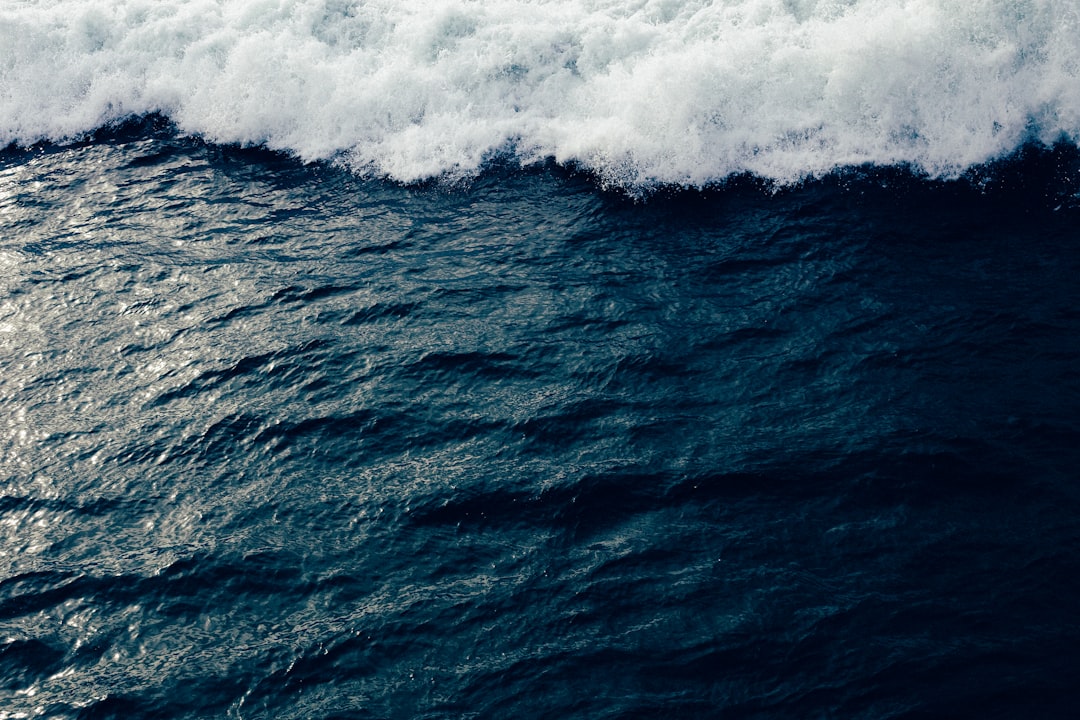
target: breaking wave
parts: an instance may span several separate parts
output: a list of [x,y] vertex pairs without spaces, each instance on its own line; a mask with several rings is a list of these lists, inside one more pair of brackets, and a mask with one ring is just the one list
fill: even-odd
[[902,166],[934,178],[948,178],[1010,153],[1028,142],[1075,144],[1080,136],[1080,11],[1073,0],[906,0],[149,0],[6,2],[0,16],[0,146],[69,141],[133,116],[158,112],[181,131],[213,142],[268,147],[308,161],[337,162],[363,175],[413,182],[435,177],[470,177],[496,157],[525,165],[549,160],[586,169],[608,184],[637,188],[668,184],[700,187],[748,173],[783,185],[853,166]]

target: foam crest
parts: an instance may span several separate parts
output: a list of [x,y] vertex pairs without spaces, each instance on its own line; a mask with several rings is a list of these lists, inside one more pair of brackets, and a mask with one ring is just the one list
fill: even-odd
[[587,168],[607,182],[632,188],[668,183],[697,186],[746,172],[785,184],[850,165],[909,165],[933,177],[948,177],[1009,152],[1028,140],[1076,142],[1080,135],[1080,13],[1073,0],[906,0],[382,0],[118,0],[104,6],[96,0],[8,2],[0,13],[0,145],[70,140],[112,122],[153,111],[169,116],[182,131],[216,142],[262,145],[309,160],[342,162],[358,172],[409,182],[437,176],[470,176],[496,155],[510,155],[525,164],[550,158]]

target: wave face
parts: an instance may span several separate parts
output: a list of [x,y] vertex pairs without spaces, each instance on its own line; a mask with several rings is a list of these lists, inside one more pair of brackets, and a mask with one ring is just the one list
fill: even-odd
[[[496,164],[461,191],[369,181],[332,166],[305,166],[279,154],[192,141],[157,123],[132,123],[67,147],[0,152],[0,720],[803,720],[1075,719],[1080,587],[1080,208],[1049,206],[1050,156],[1007,164],[988,185],[932,183],[881,172],[888,183],[833,177],[775,194],[738,181],[716,192],[663,192],[640,204],[551,165],[525,172]],[[994,183],[1017,167],[1018,189]]]
[[528,164],[550,159],[587,169],[607,183],[631,188],[667,184],[703,186],[746,172],[784,185],[853,165],[906,166],[932,177],[955,177],[971,167],[1008,154],[1028,141],[1076,143],[1080,135],[1080,13],[1074,0],[717,0],[183,0],[45,0],[3,4],[0,21],[0,146],[67,141],[131,116],[160,112],[185,132],[215,142],[265,146],[310,161],[333,161],[362,174],[404,181],[472,176],[496,156]]

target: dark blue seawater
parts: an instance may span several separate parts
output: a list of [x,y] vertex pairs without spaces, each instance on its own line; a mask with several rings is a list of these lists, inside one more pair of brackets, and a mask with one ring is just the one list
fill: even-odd
[[741,178],[705,192],[665,191],[637,201],[560,167],[490,169],[467,184],[403,186],[269,153],[201,143],[151,119],[74,144],[0,153],[0,718],[952,718],[1074,717],[1080,658],[1080,222],[1076,149],[1032,149],[954,182],[924,181],[902,170],[840,173],[779,191]]

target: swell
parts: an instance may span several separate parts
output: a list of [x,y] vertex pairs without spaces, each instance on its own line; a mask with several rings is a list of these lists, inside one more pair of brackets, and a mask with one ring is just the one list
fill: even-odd
[[[4,406],[0,685],[7,712],[54,717],[710,717],[816,717],[1022,716],[1037,704],[1046,716],[1067,716],[1077,658],[1077,345],[1075,213],[1054,211],[1069,154],[1032,152],[985,184],[914,182],[900,169],[849,184],[843,173],[789,192],[674,193],[642,206],[555,170],[481,175],[473,191],[409,190],[255,152],[176,139],[168,127],[151,139],[124,135],[67,149],[45,148],[11,164],[0,209],[17,230],[3,240]],[[181,189],[176,177],[202,177],[182,209],[156,200]]]

